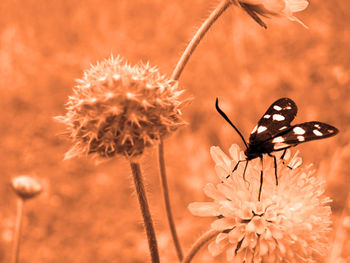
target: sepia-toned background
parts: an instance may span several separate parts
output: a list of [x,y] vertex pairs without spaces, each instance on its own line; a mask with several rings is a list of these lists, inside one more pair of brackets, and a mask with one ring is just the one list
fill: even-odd
[[[158,67],[161,72],[170,76],[182,52],[193,35],[218,2],[209,0],[132,0],[118,0],[53,1],[25,0],[19,1],[1,0],[0,5],[0,137],[0,262],[8,262],[16,211],[15,195],[8,184],[12,177],[21,174],[31,174],[41,179],[45,190],[37,199],[26,202],[20,263],[103,262],[148,262],[148,247],[127,161],[120,157],[98,165],[90,157],[63,161],[64,154],[71,146],[68,139],[60,135],[66,127],[52,120],[54,116],[65,114],[65,104],[75,82],[90,65],[111,55],[121,55],[132,64],[142,61]],[[190,202],[208,200],[201,188],[208,182],[218,182],[208,148],[213,145],[220,146],[226,153],[231,144],[236,143],[243,147],[241,140],[230,126],[215,112],[215,98],[219,96],[221,106],[246,137],[270,104],[280,97],[290,97],[297,103],[299,110],[296,122],[318,120],[337,126],[341,132],[336,137],[304,144],[297,147],[306,163],[313,163],[318,175],[327,179],[327,193],[332,199],[334,229],[330,236],[332,249],[340,249],[343,262],[349,262],[350,211],[347,196],[349,191],[350,123],[350,21],[348,0],[325,1],[312,0],[307,10],[296,14],[310,29],[285,19],[265,19],[269,29],[263,29],[241,10],[233,6],[216,22],[192,56],[180,80],[180,86],[186,90],[184,97],[193,97],[192,102],[182,111],[189,125],[181,129],[166,140],[165,145],[168,178],[175,218],[184,251],[204,232],[208,230],[211,219],[195,217],[186,208]],[[156,149],[149,149],[141,161],[156,229],[162,262],[177,262],[169,233],[159,187]],[[204,248],[193,262],[223,262],[225,257],[212,258]]]

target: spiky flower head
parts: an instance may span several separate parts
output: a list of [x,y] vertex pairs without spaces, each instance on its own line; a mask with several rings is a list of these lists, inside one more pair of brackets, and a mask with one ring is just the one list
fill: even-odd
[[14,177],[11,182],[11,185],[16,194],[21,198],[25,200],[28,199],[32,198],[36,196],[41,193],[42,189],[42,186],[40,182],[31,176],[25,175],[19,175],[21,176]]
[[124,62],[120,57],[115,58],[111,57],[85,71],[83,78],[78,80],[78,84],[74,89],[74,95],[69,97],[66,115],[55,118],[68,125],[68,133],[73,140],[74,146],[65,154],[65,160],[83,154],[97,153],[101,157],[110,157],[119,154],[129,157],[134,157],[142,154],[146,146],[151,146],[161,138],[171,133],[184,123],[181,116],[180,107],[182,103],[178,98],[183,91],[178,89],[177,82],[169,80],[159,73],[158,69],[147,64],[142,64],[131,66]]
[[232,0],[234,4],[239,5],[258,23],[262,26],[266,28],[266,24],[263,22],[259,16],[269,17],[270,16],[283,16],[287,18],[292,21],[295,21],[307,28],[307,27],[302,21],[295,17],[293,13],[302,11],[307,8],[308,4],[309,4],[307,0]]
[[244,159],[244,155],[236,144],[230,147],[230,158],[223,153],[219,147],[211,147],[211,154],[216,164],[215,171],[222,182],[218,185],[208,184],[204,187],[205,194],[214,200],[210,202],[197,202],[189,204],[189,210],[196,216],[214,216],[218,218],[211,224],[211,228],[219,232],[215,240],[209,244],[209,250],[214,257],[226,250],[227,259],[238,263],[272,263],[283,262],[287,263],[316,262],[318,257],[323,256],[327,253],[327,234],[330,230],[330,220],[331,210],[329,204],[330,198],[323,196],[325,188],[323,180],[314,176],[310,166],[301,168],[302,159],[296,155],[290,159],[290,153],[284,158],[288,160],[284,165],[281,160],[277,162],[279,182],[277,186],[275,180],[273,159],[268,157],[264,159],[264,179],[261,200],[257,201],[260,184],[260,175],[261,165],[258,159],[249,161],[244,181],[242,176],[244,165],[239,165],[237,170],[232,174],[232,170],[237,162]]

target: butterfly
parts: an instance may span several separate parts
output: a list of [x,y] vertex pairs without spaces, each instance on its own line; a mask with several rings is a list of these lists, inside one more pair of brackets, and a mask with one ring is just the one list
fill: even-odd
[[[256,158],[260,158],[262,164],[263,162],[263,154],[268,154],[269,156],[274,158],[274,162],[276,185],[278,185],[277,166],[276,156],[271,154],[272,152],[283,151],[281,159],[283,159],[287,149],[302,143],[309,141],[327,138],[335,135],[339,132],[338,129],[328,124],[316,121],[306,122],[300,124],[292,125],[291,124],[297,113],[298,109],[294,101],[288,98],[281,98],[276,101],[268,108],[266,112],[261,118],[258,123],[252,131],[249,138],[249,142],[247,143],[242,134],[219,107],[218,102],[218,98],[216,98],[216,109],[219,113],[237,132],[246,146],[244,153],[247,159],[238,161],[232,172],[233,172],[237,169],[240,162],[246,162],[243,175],[244,178],[249,161]],[[261,169],[260,184],[258,199],[260,201],[263,179],[263,172]]]

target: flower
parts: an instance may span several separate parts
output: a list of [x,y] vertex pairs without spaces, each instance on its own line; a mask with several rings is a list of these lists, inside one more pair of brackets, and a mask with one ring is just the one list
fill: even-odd
[[[308,4],[309,4],[307,0],[238,0],[239,5],[258,23],[262,26],[266,28],[266,24],[265,24],[258,15],[267,17],[272,15],[273,16],[284,16],[291,20],[291,21],[295,21],[307,28],[307,26],[300,20],[293,15],[293,13],[302,11],[307,8]],[[236,0],[234,2],[237,6]]]
[[101,157],[110,157],[119,154],[129,157],[134,157],[142,154],[145,147],[152,145],[162,137],[169,134],[185,123],[182,119],[180,107],[183,103],[177,99],[184,91],[178,89],[177,82],[166,79],[157,69],[147,64],[142,64],[131,66],[124,62],[119,56],[115,58],[111,57],[85,71],[82,79],[77,80],[78,84],[74,89],[74,95],[69,97],[66,115],[55,118],[68,126],[67,131],[75,145],[65,154],[65,160],[79,155],[95,153]]
[[331,209],[329,205],[331,200],[323,195],[325,188],[325,182],[319,178],[315,177],[309,166],[301,168],[302,159],[295,154],[293,158],[290,158],[290,151],[286,153],[285,160],[290,160],[284,165],[282,160],[277,161],[278,177],[278,185],[276,185],[274,174],[274,166],[272,158],[268,157],[264,159],[264,178],[262,189],[261,201],[258,201],[258,193],[260,185],[260,177],[261,163],[256,159],[249,161],[244,180],[242,176],[244,165],[239,165],[237,170],[232,174],[232,169],[239,160],[245,160],[244,155],[237,145],[232,145],[229,151],[231,158],[225,155],[219,147],[211,147],[211,154],[216,164],[215,169],[217,174],[222,182],[217,185],[207,184],[204,188],[205,194],[214,200],[210,202],[194,202],[189,205],[190,212],[197,216],[214,216],[218,218],[210,225],[212,229],[220,232],[208,247],[211,254],[215,256],[226,250],[227,259],[236,262],[254,263],[259,262],[269,263],[282,262],[290,263],[301,262],[315,262],[316,258],[324,255],[327,251],[327,234],[330,230],[330,222]]
[[12,187],[15,192],[20,198],[25,199],[29,199],[34,197],[41,193],[42,189],[42,186],[39,181],[30,176],[26,175],[21,175],[12,179],[11,184]]

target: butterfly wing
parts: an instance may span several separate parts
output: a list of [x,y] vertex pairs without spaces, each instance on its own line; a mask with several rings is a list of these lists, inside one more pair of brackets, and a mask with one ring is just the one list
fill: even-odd
[[294,101],[288,98],[281,98],[273,103],[259,121],[257,125],[253,130],[250,136],[249,141],[249,145],[255,145],[263,143],[273,138],[279,134],[287,132],[291,127],[290,123],[295,117],[297,113],[297,107]]
[[288,132],[280,136],[278,136],[264,143],[274,146],[273,147],[274,151],[282,150],[296,145],[302,143],[309,141],[327,138],[335,135],[339,132],[337,128],[325,123],[314,121],[310,122],[307,122],[291,126]]

